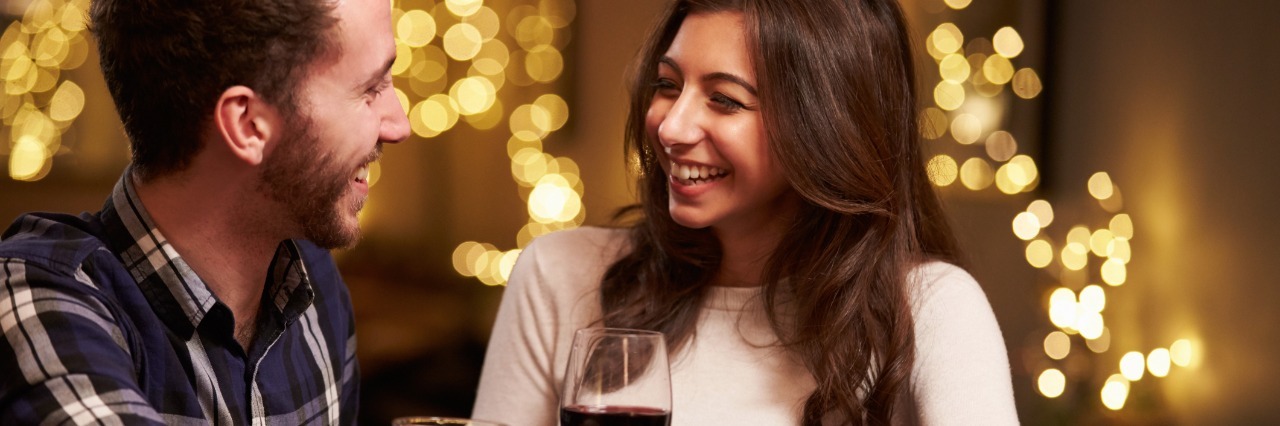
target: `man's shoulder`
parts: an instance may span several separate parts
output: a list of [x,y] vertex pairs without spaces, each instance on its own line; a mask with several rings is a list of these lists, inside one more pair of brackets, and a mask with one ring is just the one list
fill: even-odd
[[87,215],[76,216],[53,213],[30,213],[18,217],[4,232],[0,239],[0,259],[21,260],[27,264],[40,266],[51,271],[72,273],[76,269],[88,258],[100,250],[106,250],[106,246],[98,232],[91,216]]

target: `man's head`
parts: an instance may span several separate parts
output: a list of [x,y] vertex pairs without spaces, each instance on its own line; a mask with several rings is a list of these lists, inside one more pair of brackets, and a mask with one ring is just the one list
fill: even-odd
[[[96,0],[93,8],[94,30],[99,37],[104,73],[133,145],[135,171],[143,182],[191,168],[204,175],[222,174],[230,168],[248,173],[243,193],[253,197],[243,209],[264,232],[282,238],[305,238],[327,248],[352,245],[360,234],[356,215],[367,197],[368,165],[380,155],[382,142],[398,143],[409,135],[407,118],[391,86],[390,68],[396,54],[387,0]],[[231,160],[231,166],[198,167],[207,155]]]
[[322,57],[336,53],[333,38],[337,18],[332,14],[335,4],[330,0],[94,0],[91,9],[92,29],[97,38],[103,74],[131,141],[135,171],[145,180],[185,169],[202,146],[202,133],[209,125],[214,106],[225,89],[238,85],[247,86],[288,116],[296,110],[295,92],[312,64]]

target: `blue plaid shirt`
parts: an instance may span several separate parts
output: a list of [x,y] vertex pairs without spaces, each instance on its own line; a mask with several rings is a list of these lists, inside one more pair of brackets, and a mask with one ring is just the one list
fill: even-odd
[[232,310],[220,302],[154,226],[135,193],[127,170],[101,212],[91,215],[28,214],[17,218],[0,239],[0,323],[5,339],[0,345],[0,424],[90,424],[249,425],[354,424],[358,399],[358,377],[350,296],[328,252],[304,241],[285,240],[278,248],[265,281],[255,338],[247,354],[234,338]]

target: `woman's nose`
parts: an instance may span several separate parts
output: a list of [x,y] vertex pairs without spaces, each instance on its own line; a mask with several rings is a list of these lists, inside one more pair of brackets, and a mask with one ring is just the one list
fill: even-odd
[[694,104],[692,97],[687,92],[672,102],[661,118],[657,133],[659,141],[665,148],[670,149],[679,145],[688,145],[695,144],[705,139],[705,131],[702,125],[701,111]]

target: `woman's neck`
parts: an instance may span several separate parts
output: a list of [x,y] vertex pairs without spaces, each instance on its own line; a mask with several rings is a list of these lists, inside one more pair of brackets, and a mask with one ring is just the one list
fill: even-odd
[[782,237],[784,223],[777,221],[771,225],[743,232],[728,232],[717,230],[716,233],[721,245],[722,258],[719,270],[712,281],[712,285],[735,287],[754,287],[762,284],[762,276],[768,262]]

